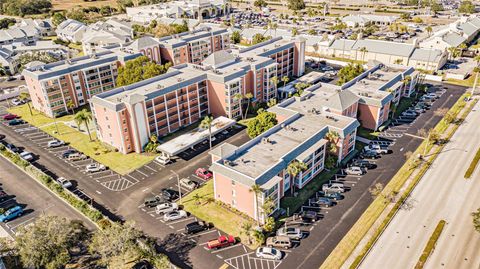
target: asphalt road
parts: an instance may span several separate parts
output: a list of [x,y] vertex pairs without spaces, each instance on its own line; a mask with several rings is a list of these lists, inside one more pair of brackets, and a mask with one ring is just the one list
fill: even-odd
[[478,126],[480,119],[480,105],[476,104],[476,112],[471,113],[440,154],[407,200],[407,208],[399,211],[375,245],[362,264],[360,268],[414,268],[424,248],[439,221],[446,220],[447,224],[444,229],[432,255],[426,264],[425,268],[480,268],[480,234],[474,230],[470,213],[480,207],[480,176],[478,167],[470,180],[464,180],[463,176],[480,145],[480,130]]
[[0,157],[0,180],[3,191],[12,196],[10,200],[0,203],[0,207],[15,201],[24,208],[25,212],[22,216],[1,225],[10,235],[14,236],[16,232],[19,228],[35,221],[35,219],[43,214],[50,215],[55,215],[72,219],[83,221],[88,228],[92,230],[97,227],[81,214],[72,208],[31,178],[25,173],[2,157]]

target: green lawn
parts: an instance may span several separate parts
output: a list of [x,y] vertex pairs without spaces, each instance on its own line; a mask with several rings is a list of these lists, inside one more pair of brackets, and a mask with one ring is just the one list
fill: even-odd
[[289,213],[291,214],[295,212],[317,191],[321,190],[321,186],[333,177],[338,170],[339,169],[335,169],[328,171],[325,170],[318,175],[311,181],[299,191],[297,197],[282,197],[280,204],[281,208],[288,209]]
[[[253,220],[248,219],[239,214],[228,209],[213,200],[214,196],[213,189],[213,180],[209,180],[205,185],[183,197],[180,203],[183,205],[186,211],[205,221],[213,223],[215,227],[226,233],[233,235],[241,239],[242,243],[246,244],[248,240],[242,233],[242,224],[249,221],[253,223]],[[193,197],[198,194],[200,198],[199,204],[195,204],[198,202]],[[249,245],[249,247],[253,249],[257,247],[257,245]]]
[[[88,135],[66,125],[63,122],[73,121],[73,115],[68,115],[60,117],[56,119],[57,124],[55,125],[53,119],[45,116],[38,111],[32,110],[35,115],[31,116],[26,104],[9,109],[9,112],[19,115],[25,120],[35,126],[39,127],[44,131],[57,138],[64,141],[74,148],[82,152],[86,155],[110,168],[112,170],[120,174],[125,174],[134,170],[153,160],[154,155],[136,154],[138,153],[123,154],[119,152],[115,152],[113,148],[97,140],[90,142]],[[95,133],[93,133],[91,137],[95,139]],[[57,134],[57,126],[59,132]]]
[[[475,77],[475,75],[471,75],[466,79],[462,80],[452,79],[446,79],[447,83],[463,86],[470,87],[472,87],[474,83]],[[478,86],[478,81],[477,84]]]

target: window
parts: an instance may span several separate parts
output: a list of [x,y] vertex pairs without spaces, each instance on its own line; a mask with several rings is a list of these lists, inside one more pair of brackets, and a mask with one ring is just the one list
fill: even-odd
[[232,193],[232,197],[236,197],[236,192],[233,188]]
[[235,181],[234,180],[231,181],[232,183],[231,182],[232,186],[235,186]]

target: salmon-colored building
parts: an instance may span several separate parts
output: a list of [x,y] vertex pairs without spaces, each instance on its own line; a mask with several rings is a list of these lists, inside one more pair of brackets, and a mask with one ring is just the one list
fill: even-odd
[[[130,53],[118,48],[111,50],[107,50],[88,56],[47,64],[25,69],[23,72],[33,106],[37,110],[50,117],[65,113],[72,109],[86,104],[91,97],[97,94],[108,91],[115,88],[115,82],[117,75],[118,67],[127,61],[142,55],[139,53]],[[67,105],[71,102],[73,106]]]

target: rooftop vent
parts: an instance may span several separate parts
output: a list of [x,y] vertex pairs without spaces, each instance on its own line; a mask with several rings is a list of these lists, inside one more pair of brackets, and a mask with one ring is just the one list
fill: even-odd
[[332,120],[336,122],[338,121],[338,119],[332,116],[328,115],[325,117],[330,120]]

